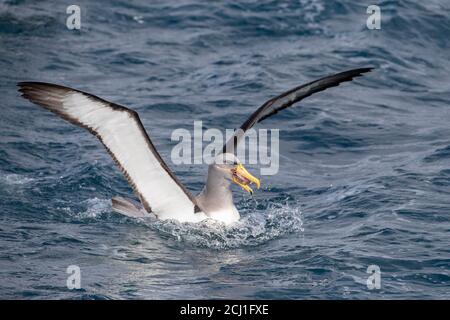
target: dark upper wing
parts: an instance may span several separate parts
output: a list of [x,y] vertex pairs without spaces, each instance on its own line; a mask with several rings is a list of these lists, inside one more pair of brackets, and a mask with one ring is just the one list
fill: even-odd
[[338,85],[343,82],[350,81],[354,78],[360,76],[364,73],[371,71],[374,68],[360,68],[346,71],[322,78],[306,84],[301,85],[267,101],[250,116],[227,142],[224,146],[222,152],[234,153],[238,143],[245,134],[245,132],[256,124],[284,109],[289,107],[295,103],[313,94]]

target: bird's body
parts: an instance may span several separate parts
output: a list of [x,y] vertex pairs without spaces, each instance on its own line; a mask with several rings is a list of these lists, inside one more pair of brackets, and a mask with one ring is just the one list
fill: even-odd
[[[206,219],[212,219],[228,225],[238,221],[241,218],[239,212],[234,203],[230,180],[224,178],[222,171],[213,164],[209,166],[207,180],[203,189],[195,198],[198,205],[203,210],[199,212],[188,214],[185,212],[179,215],[176,211],[173,215],[166,216],[165,219],[173,219],[182,222],[189,222],[194,223],[202,221]],[[115,197],[113,200],[113,206],[116,210],[125,215],[135,217],[144,217],[150,215],[143,206],[130,199],[125,199],[121,197]]]
[[199,222],[209,218],[227,224],[231,224],[239,220],[240,216],[233,200],[233,195],[230,187],[233,182],[250,193],[254,192],[249,185],[254,184],[259,188],[259,180],[246,171],[242,164],[234,154],[238,144],[244,136],[246,131],[259,122],[315,93],[340,84],[371,70],[371,68],[361,68],[347,71],[323,78],[292,89],[266,102],[250,116],[225,145],[222,152],[217,155],[214,162],[209,165],[205,186],[198,196],[192,195],[176,177],[158,153],[135,111],[107,101],[85,92],[54,84],[39,82],[22,82],[18,84],[23,97],[45,108],[72,123],[86,129],[99,139],[120,168],[138,197],[139,201],[118,197],[112,198],[113,210],[131,217],[145,217],[153,214],[161,220],[172,219],[181,222]]

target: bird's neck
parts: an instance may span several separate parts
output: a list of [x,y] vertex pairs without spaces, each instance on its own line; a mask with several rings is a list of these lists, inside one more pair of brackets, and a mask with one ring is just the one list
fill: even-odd
[[224,178],[223,173],[221,172],[212,165],[208,170],[208,175],[205,187],[197,198],[200,205],[205,214],[214,219],[223,221],[224,222],[233,222],[239,219],[239,214],[234,204],[232,192],[230,188],[230,181]]
[[234,206],[233,200],[233,196],[230,187],[230,181],[224,178],[223,174],[217,169],[212,165],[208,170],[207,182],[202,192],[205,196],[205,200],[211,204],[215,207],[219,207],[221,206],[225,207]]

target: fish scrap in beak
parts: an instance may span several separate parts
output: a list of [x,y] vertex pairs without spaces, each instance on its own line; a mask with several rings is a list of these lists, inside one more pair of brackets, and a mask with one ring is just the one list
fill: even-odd
[[232,181],[243,188],[245,190],[251,194],[253,194],[253,190],[249,187],[249,184],[254,183],[259,190],[260,186],[260,180],[253,176],[246,170],[242,164],[238,164],[233,170],[232,168]]

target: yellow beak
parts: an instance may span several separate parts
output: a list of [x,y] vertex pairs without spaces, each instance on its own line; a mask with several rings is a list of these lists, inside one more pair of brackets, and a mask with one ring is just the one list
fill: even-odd
[[243,188],[245,190],[251,194],[253,194],[253,190],[249,187],[249,184],[254,183],[259,190],[260,186],[260,180],[253,176],[244,168],[242,164],[238,164],[232,171],[232,181]]

